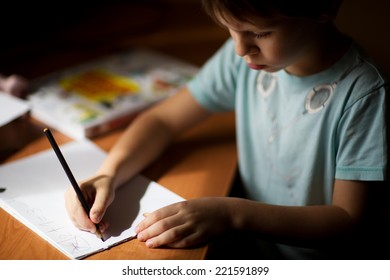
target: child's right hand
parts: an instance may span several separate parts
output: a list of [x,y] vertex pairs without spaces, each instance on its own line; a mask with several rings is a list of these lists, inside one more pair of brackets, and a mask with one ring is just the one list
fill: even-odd
[[101,175],[92,178],[84,182],[80,186],[80,188],[89,205],[91,205],[90,217],[89,219],[76,194],[76,193],[72,187],[67,190],[65,194],[65,201],[68,214],[73,223],[77,228],[94,233],[96,232],[96,228],[95,224],[99,224],[99,228],[102,233],[108,228],[108,222],[102,220],[107,208],[111,204],[114,199],[115,193],[111,183],[113,178]]

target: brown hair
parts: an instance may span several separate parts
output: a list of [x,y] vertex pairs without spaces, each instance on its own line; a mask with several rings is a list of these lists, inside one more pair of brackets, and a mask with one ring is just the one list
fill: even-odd
[[296,17],[317,19],[324,15],[325,15],[331,18],[335,17],[341,4],[342,0],[260,0],[202,0],[202,4],[207,14],[208,14],[217,21],[218,18],[232,17],[239,20],[244,21],[250,20],[251,18],[258,17],[267,18],[279,15],[279,16]]

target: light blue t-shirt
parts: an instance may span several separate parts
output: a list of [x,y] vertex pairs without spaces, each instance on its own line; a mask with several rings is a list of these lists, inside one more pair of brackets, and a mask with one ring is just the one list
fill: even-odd
[[[373,181],[385,181],[387,158],[387,143],[385,125],[385,103],[387,83],[378,70],[366,57],[354,43],[348,51],[336,64],[324,71],[310,76],[300,77],[291,75],[283,70],[273,73],[251,70],[242,58],[236,55],[233,41],[229,39],[205,65],[187,86],[194,97],[203,107],[212,112],[235,111],[239,169],[248,198],[270,204],[295,206],[316,205],[330,205],[332,201],[334,179]],[[305,252],[299,255],[292,252],[292,258],[305,258]]]

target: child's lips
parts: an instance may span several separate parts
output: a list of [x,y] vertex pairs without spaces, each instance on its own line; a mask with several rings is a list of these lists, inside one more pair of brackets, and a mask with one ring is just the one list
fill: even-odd
[[247,63],[248,67],[252,68],[250,69],[258,70],[262,70],[266,68],[266,65],[258,65],[250,63]]

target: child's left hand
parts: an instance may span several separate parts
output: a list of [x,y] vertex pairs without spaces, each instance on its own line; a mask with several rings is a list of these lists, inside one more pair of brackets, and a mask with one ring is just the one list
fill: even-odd
[[213,197],[211,198],[202,198],[185,201],[173,204],[162,208],[146,215],[146,218],[137,226],[136,231],[138,240],[146,242],[146,247],[153,248],[165,245],[169,247],[178,248],[188,247],[209,241],[213,238],[226,232],[231,226],[231,220],[228,214],[226,204],[228,201],[224,198],[219,198]]

